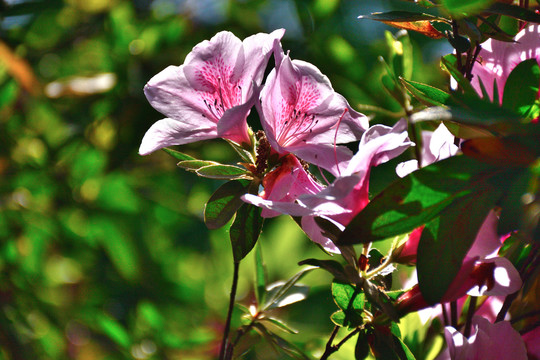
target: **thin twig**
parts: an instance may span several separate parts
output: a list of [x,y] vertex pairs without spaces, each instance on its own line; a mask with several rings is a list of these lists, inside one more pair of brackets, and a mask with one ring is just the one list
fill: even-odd
[[331,344],[335,337],[339,328],[339,327],[336,326],[328,342],[327,342],[325,351],[320,360],[324,360],[328,359],[331,354],[339,350],[342,345],[343,345],[350,339],[360,331],[362,329],[359,327],[355,329],[355,330],[351,332],[345,337],[336,345]]
[[355,335],[360,331],[360,328],[356,328],[355,330],[350,333],[335,346],[336,347],[336,351],[347,341]]
[[458,328],[458,324],[457,307],[457,301],[453,301],[450,303],[451,313],[451,326],[455,328],[456,329]]
[[332,353],[336,351],[333,346],[332,343],[339,330],[339,326],[336,325],[333,330],[326,344],[325,351],[322,356],[320,360],[324,360],[328,358]]
[[228,311],[227,318],[222,340],[220,354],[219,359],[222,360],[226,359],[225,357],[226,353],[232,355],[232,348],[230,352],[226,349],[229,343],[228,340],[233,309],[234,309],[235,298],[237,289],[239,273],[239,267],[240,263],[235,260],[234,265],[233,281],[230,294],[230,298]]
[[[463,74],[464,74],[463,63],[462,64],[461,52],[460,52],[456,49],[457,66],[459,71]],[[453,35],[452,33],[453,38],[457,38],[459,35],[459,30],[456,19],[455,21],[454,19],[452,22],[452,29]]]
[[447,326],[449,325],[449,320],[448,313],[446,308],[446,304],[444,303],[439,304],[441,305],[443,317],[444,325]]
[[472,328],[472,318],[476,310],[477,301],[477,297],[473,296],[469,296],[470,300],[469,307],[467,312],[467,316],[465,325],[464,336],[465,338],[469,338]]

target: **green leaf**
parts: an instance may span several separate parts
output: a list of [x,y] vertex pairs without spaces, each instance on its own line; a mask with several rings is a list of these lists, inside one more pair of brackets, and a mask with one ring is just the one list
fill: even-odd
[[472,192],[476,182],[489,177],[493,175],[494,168],[464,156],[455,156],[438,162],[414,172],[403,178],[396,181],[375,197],[348,225],[337,243],[349,245],[360,243],[367,243],[385,239],[408,232],[434,218],[456,199]]
[[471,45],[470,41],[466,37],[459,35],[450,35],[449,34],[448,39],[449,42],[456,51],[460,53],[464,53],[468,51],[471,47]]
[[245,169],[231,165],[227,165],[219,164],[217,165],[211,165],[202,167],[196,170],[197,175],[208,178],[217,179],[229,180],[238,179],[246,179],[251,178],[251,173]]
[[353,329],[363,324],[363,319],[360,313],[352,311],[350,311],[347,313],[341,310],[334,312],[330,317],[331,321],[336,325],[342,327],[346,327],[350,329]]
[[251,173],[245,169],[237,166],[221,164],[213,161],[197,160],[184,160],[186,161],[181,161],[176,165],[186,170],[194,172],[198,175],[203,177],[215,179],[225,180],[244,179],[251,178]]
[[401,75],[405,78],[409,79],[412,77],[413,71],[414,62],[413,55],[413,47],[408,32],[403,32],[399,37],[398,35],[397,40],[401,43],[402,50],[401,54],[397,54],[401,60],[402,66],[402,70],[401,74],[396,74],[397,76]]
[[474,192],[456,201],[439,216],[427,223],[424,229],[418,246],[417,261],[417,266],[419,285],[420,290],[425,300],[430,304],[435,304],[441,300],[462,266],[463,259],[474,241],[479,229],[486,217],[497,201],[502,190],[484,181]]
[[485,12],[489,13],[509,16],[520,20],[537,23],[540,23],[540,14],[523,7],[504,3],[500,2],[496,2],[489,7]]
[[387,74],[385,74],[381,77],[381,81],[384,88],[400,105],[404,106],[405,102],[403,94],[400,88],[396,84],[393,77]]
[[375,285],[368,280],[364,280],[363,289],[367,299],[369,303],[375,306],[385,314],[389,318],[394,321],[398,321],[399,317],[397,312],[389,296]]
[[194,172],[202,168],[207,166],[222,165],[222,164],[212,161],[201,160],[195,159],[191,159],[193,160],[184,160],[177,163],[177,166],[182,168],[185,170]]
[[357,341],[355,347],[355,360],[363,360],[368,357],[369,353],[369,346],[368,339],[367,335],[365,331],[361,331],[358,336]]
[[473,97],[454,92],[452,95],[451,103],[444,107],[430,107],[420,111],[411,115],[411,121],[415,122],[428,121],[437,121],[456,122],[462,124],[482,127],[496,134],[500,133],[503,134],[519,131],[520,126],[520,118],[515,112],[499,106],[486,99],[481,99],[477,96]]
[[278,304],[286,298],[290,293],[291,288],[306,274],[311,271],[315,269],[315,267],[308,267],[301,270],[293,276],[286,282],[282,284],[278,283],[278,286],[272,286],[268,291],[267,297],[267,301],[263,309],[264,310],[275,307],[279,307]]
[[500,21],[500,15],[491,15],[486,18],[481,16],[476,16],[476,19],[481,22],[479,29],[482,35],[481,43],[489,38],[492,38],[500,41],[509,42],[514,42],[514,35],[508,34],[497,25]]
[[241,206],[237,212],[236,217],[230,228],[230,236],[233,252],[234,261],[239,262],[250,252],[255,245],[262,230],[264,219],[260,216],[262,209],[247,203]]
[[369,15],[362,15],[357,18],[362,19],[367,19],[379,21],[404,22],[419,21],[423,20],[436,21],[441,21],[448,22],[448,20],[444,18],[425,13],[412,12],[406,11],[391,11],[387,12],[380,12],[372,13]]
[[458,85],[464,92],[467,95],[474,98],[479,98],[476,92],[469,81],[463,75],[457,68],[457,56],[453,54],[449,54],[441,58],[441,69],[448,71],[451,76],[457,81]]
[[280,350],[288,355],[294,359],[301,360],[310,360],[297,346],[291,343],[279,336],[271,332],[265,327],[259,323],[255,323],[254,328],[274,347]]
[[455,17],[464,17],[469,16],[482,11],[486,9],[495,0],[442,0],[442,4],[447,11]]
[[257,243],[255,251],[255,259],[256,281],[255,291],[257,300],[257,304],[262,304],[265,302],[266,292],[267,276],[266,267],[263,259],[262,252],[262,248],[261,243]]
[[117,222],[104,216],[98,216],[90,220],[90,224],[88,237],[102,244],[107,254],[118,271],[124,278],[131,281],[135,281],[139,276],[140,267],[139,263],[139,259],[136,248],[129,232]]
[[97,317],[97,324],[100,329],[104,333],[112,340],[126,350],[131,345],[131,341],[129,336],[127,332],[121,324],[120,324],[114,319],[108,316],[102,314]]
[[323,269],[329,272],[334,276],[337,281],[344,282],[348,282],[348,277],[343,265],[338,262],[334,260],[305,259],[297,264],[300,265],[308,265],[315,266],[319,268]]
[[414,356],[410,350],[403,342],[397,334],[399,334],[399,329],[396,324],[392,324],[392,328],[390,329],[383,327],[376,327],[374,333],[374,339],[372,346],[373,351],[377,359],[392,360],[415,360]]
[[408,347],[403,341],[400,337],[394,336],[393,338],[394,342],[398,348],[401,348],[401,351],[399,351],[400,357],[402,359],[411,360],[415,360],[415,356],[414,355]]
[[400,78],[401,82],[410,93],[417,99],[423,103],[429,106],[435,105],[436,106],[441,106],[446,105],[449,101],[451,96],[444,91],[430,85],[424,84],[417,82],[406,80],[404,78]]
[[233,217],[236,212],[244,203],[240,197],[248,192],[249,182],[245,180],[241,180],[239,181],[229,181],[218,188],[210,198],[205,206],[204,215],[204,219],[205,223],[209,229],[216,229],[223,226]]
[[498,225],[498,234],[507,234],[517,229],[522,229],[523,222],[523,218],[525,214],[524,204],[522,202],[523,195],[527,193],[532,176],[532,175],[528,169],[523,169],[516,173],[516,178],[505,194],[503,199],[500,205],[502,209]]
[[508,77],[504,88],[502,105],[507,108],[516,112],[522,116],[526,116],[530,111],[538,95],[540,82],[540,68],[536,59],[528,59],[518,64],[512,71]]
[[181,161],[196,160],[196,159],[188,155],[172,149],[168,148],[163,148],[162,150],[177,160]]
[[282,321],[278,319],[270,317],[265,317],[260,320],[262,321],[267,321],[271,323],[281,329],[291,334],[297,334],[298,332],[297,330],[293,329],[285,323]]
[[[381,82],[386,91],[403,107],[405,107],[405,97],[404,90],[396,75],[394,71],[385,61],[382,57],[379,57],[379,61],[383,63],[386,69],[387,73],[382,75]],[[394,41],[393,35],[391,33],[387,32],[389,34],[387,37],[387,42],[390,43]],[[391,52],[392,52],[393,47],[392,45]]]
[[352,285],[345,283],[334,282],[332,284],[332,295],[334,300],[339,308],[345,311],[356,310],[363,310],[365,303],[365,297],[363,293],[356,287]]

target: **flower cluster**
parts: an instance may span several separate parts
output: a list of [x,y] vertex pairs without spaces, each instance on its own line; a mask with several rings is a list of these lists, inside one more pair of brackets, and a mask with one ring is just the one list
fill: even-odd
[[[368,129],[368,118],[351,107],[344,97],[334,91],[328,78],[310,63],[293,59],[282,51],[280,40],[285,31],[277,30],[269,34],[258,34],[241,41],[230,32],[222,32],[196,46],[180,67],[170,66],[150,80],[144,90],[151,105],[168,117],[155,123],[144,136],[139,152],[142,156],[164,147],[214,138],[223,138],[242,148],[263,147],[263,142],[257,141],[247,123],[247,117],[253,107],[257,108],[264,132],[264,144],[269,144],[270,151],[256,151],[255,164],[268,163],[263,174],[252,174],[260,177],[264,190],[258,195],[245,194],[243,200],[264,209],[262,216],[269,217],[284,214],[302,217],[302,227],[312,240],[317,242],[330,252],[340,252],[331,240],[324,236],[314,220],[315,216],[327,217],[343,227],[367,204],[370,168],[394,158],[412,145],[407,136],[407,123],[403,119],[393,127],[374,125]],[[325,170],[336,179],[326,187],[310,173],[307,164]],[[275,66],[262,84],[264,71],[272,53],[275,60]],[[359,141],[358,150],[355,154],[344,144]]]
[[[496,322],[503,297],[515,293],[522,287],[522,280],[513,263],[499,254],[505,238],[498,233],[499,213],[492,204],[483,211],[468,247],[455,262],[457,272],[443,294],[430,304],[414,278],[410,288],[395,298],[395,308],[388,308],[387,289],[378,283],[378,287],[371,285],[393,270],[392,263],[415,265],[425,231],[434,216],[393,234],[405,233],[405,238],[394,242],[388,255],[369,271],[370,246],[366,240],[361,257],[337,239],[370,203],[369,182],[372,168],[399,156],[414,144],[407,131],[411,120],[408,115],[389,126],[378,124],[370,126],[366,116],[354,110],[343,96],[335,92],[328,78],[314,65],[294,58],[283,51],[280,41],[285,31],[281,29],[268,34],[253,35],[242,41],[229,32],[222,32],[196,46],[181,66],[170,66],[149,81],[144,90],[151,106],[168,117],[155,123],[144,136],[139,152],[142,156],[169,146],[216,138],[226,139],[243,157],[242,169],[235,167],[234,175],[222,179],[250,179],[255,186],[242,187],[234,194],[238,203],[219,224],[225,223],[241,205],[261,208],[260,217],[268,218],[284,214],[293,216],[309,238],[329,253],[342,254],[348,267],[332,265],[330,271],[337,278],[354,285],[352,292],[364,291],[375,304],[365,313],[374,326],[361,328],[367,335],[379,331],[380,324],[372,319],[384,313],[382,322],[433,306],[433,302],[445,312],[447,303],[453,303],[453,314],[468,301],[470,315],[465,326],[465,335],[461,334],[456,320],[446,326],[445,333],[448,346],[439,358],[463,359],[492,358],[501,355],[521,359],[535,351],[507,322]],[[540,55],[540,26],[530,26],[515,37],[522,43],[502,43],[490,39],[478,53],[478,64],[471,69],[472,87],[484,101],[492,100],[498,107],[508,76],[518,63],[527,59],[538,59]],[[395,168],[399,178],[409,177],[420,169],[458,155],[463,139],[456,139],[444,124],[440,122],[435,131],[420,131],[422,148],[416,151],[418,158],[401,163]],[[257,111],[263,131],[253,132],[246,120],[254,107]],[[442,212],[453,207],[442,201],[425,210]],[[421,199],[395,211],[413,214]],[[397,189],[390,201],[403,203],[405,195]],[[275,65],[266,78],[263,74],[272,55]],[[193,170],[200,162],[187,159],[185,167]],[[509,343],[500,350],[496,339],[503,337]],[[252,314],[254,322],[261,315],[262,307]],[[445,93],[437,90],[437,105]],[[449,201],[465,196],[463,191]],[[436,193],[439,184],[430,184]],[[403,182],[403,187],[411,186],[410,182]],[[430,318],[438,312],[432,308]],[[338,230],[329,233],[328,226]],[[357,145],[356,153],[349,149]],[[476,308],[478,298],[483,302]],[[216,163],[201,161],[212,166]]]

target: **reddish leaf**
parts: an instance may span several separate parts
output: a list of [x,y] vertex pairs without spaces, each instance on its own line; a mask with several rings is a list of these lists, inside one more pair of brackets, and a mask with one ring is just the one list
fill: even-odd
[[432,26],[430,21],[425,20],[421,21],[400,22],[392,21],[381,21],[386,24],[397,28],[415,31],[423,34],[424,35],[434,39],[438,39],[443,38],[443,34],[436,29]]

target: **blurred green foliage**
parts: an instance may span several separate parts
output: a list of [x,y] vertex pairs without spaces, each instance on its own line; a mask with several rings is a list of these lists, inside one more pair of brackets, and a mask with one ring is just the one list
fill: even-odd
[[[355,19],[358,15],[391,7],[406,9],[414,4],[387,1],[365,2],[350,0],[246,0],[242,1],[106,0],[0,1],[0,190],[0,359],[211,359],[217,354],[226,311],[232,268],[230,244],[225,230],[207,231],[202,218],[204,204],[221,183],[182,172],[165,153],[159,152],[143,158],[136,153],[143,134],[161,115],[148,104],[142,92],[145,82],[168,65],[179,65],[194,45],[221,30],[231,30],[240,38],[279,27],[288,28],[283,43],[293,57],[315,63],[355,108],[361,103],[399,111],[400,105],[385,91],[379,80],[385,70],[377,56],[386,56],[384,30],[396,31],[376,22]],[[284,336],[309,353],[320,354],[332,325],[328,318],[335,310],[329,287],[331,280],[328,274],[316,270],[302,281],[312,287],[307,300],[289,307],[280,315],[301,333]],[[281,218],[266,223],[261,243],[271,282],[289,277],[298,270],[298,261],[321,254],[318,248],[306,239],[291,219]],[[412,33],[414,71],[411,80],[442,86],[443,80],[437,66],[441,43]],[[215,141],[209,143],[185,145],[181,150],[198,158],[232,163],[235,155],[225,142]],[[242,264],[239,293],[240,301],[247,305],[254,296],[254,263],[250,254]],[[247,358],[267,359],[285,358],[255,338],[251,340],[256,349]],[[373,171],[382,184],[373,183],[374,190],[387,184],[385,169]],[[354,351],[354,343],[335,354],[334,359],[348,358]],[[376,122],[391,121],[382,115]],[[232,327],[241,325],[236,318]]]

